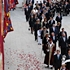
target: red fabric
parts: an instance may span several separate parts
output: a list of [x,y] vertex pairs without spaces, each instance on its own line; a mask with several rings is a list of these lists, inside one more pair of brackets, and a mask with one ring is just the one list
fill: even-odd
[[2,29],[3,31],[2,20],[2,1],[0,0],[0,70],[4,70],[4,51],[3,47],[4,49],[3,44],[3,33]]
[[18,0],[8,0],[9,4],[9,9],[16,8],[14,7],[18,4]]
[[9,12],[9,8],[8,3],[9,5],[8,0],[4,0],[4,25],[3,23],[4,32],[3,37],[5,38],[8,32],[14,31],[13,30],[12,24],[11,21],[9,13],[10,14]]

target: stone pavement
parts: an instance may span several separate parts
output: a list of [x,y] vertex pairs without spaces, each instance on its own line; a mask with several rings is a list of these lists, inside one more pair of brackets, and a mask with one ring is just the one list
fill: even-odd
[[[45,65],[43,63],[44,57],[44,53],[42,51],[42,46],[39,46],[37,42],[35,41],[34,40],[34,35],[31,34],[29,30],[28,32],[28,24],[25,20],[24,12],[22,12],[22,9],[17,9],[14,11],[9,12],[11,13],[11,15],[12,25],[14,29],[14,31],[7,34],[7,37],[5,39],[4,48],[5,52],[4,50],[5,54],[5,70],[50,70],[44,67]],[[70,27],[70,16],[68,15],[67,17],[63,17],[63,22],[62,20],[63,26],[68,33],[69,36],[70,34],[70,29],[69,31]]]

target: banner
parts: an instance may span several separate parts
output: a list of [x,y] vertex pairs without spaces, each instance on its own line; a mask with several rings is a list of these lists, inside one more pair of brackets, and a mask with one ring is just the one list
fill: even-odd
[[18,4],[18,0],[8,0],[9,6],[9,10],[14,9],[15,9],[16,5]]
[[8,0],[4,0],[4,26],[3,24],[4,28],[4,32],[3,37],[5,38],[8,32],[14,31],[13,30],[13,29],[10,17],[9,6]]
[[2,16],[2,0],[0,0],[0,70],[4,70],[4,55],[3,42],[3,29]]

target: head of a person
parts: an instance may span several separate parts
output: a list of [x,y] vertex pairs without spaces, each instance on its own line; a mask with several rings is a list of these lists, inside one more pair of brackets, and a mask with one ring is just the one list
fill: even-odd
[[60,49],[55,50],[57,51],[57,54],[60,54]]
[[68,53],[70,56],[70,50],[69,48]]
[[51,38],[50,37],[49,42],[51,44],[53,42]]
[[38,3],[38,1],[35,2]]
[[64,28],[62,28],[62,32],[64,32]]
[[40,19],[37,19],[36,22],[38,25],[40,23]]
[[42,3],[42,1],[39,2]]
[[44,25],[43,30],[46,30],[46,27]]
[[55,36],[55,33],[53,32],[50,34],[53,36]]
[[50,36],[48,35],[50,34],[46,33],[46,38]]
[[53,17],[51,15],[50,20],[53,20]]
[[60,16],[60,13],[56,14],[59,16]]
[[31,18],[33,18],[33,15],[31,15]]
[[47,18],[44,18],[44,21],[47,22]]
[[58,21],[57,26],[60,26],[61,23],[59,22]]

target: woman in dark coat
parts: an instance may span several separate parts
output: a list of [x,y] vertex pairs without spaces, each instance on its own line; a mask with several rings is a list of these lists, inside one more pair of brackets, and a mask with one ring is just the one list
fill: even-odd
[[43,24],[42,27],[44,27],[44,26],[48,29],[49,28],[49,24],[48,23],[47,18],[44,18]]
[[31,15],[29,22],[29,23],[31,30],[31,34],[33,34],[33,32],[34,22],[33,15]]
[[48,47],[47,45],[48,45],[49,38],[47,33],[46,36],[44,38],[42,43],[43,43],[42,49],[44,52],[45,56],[44,60],[44,64],[48,65],[49,56],[49,52],[47,51]]

